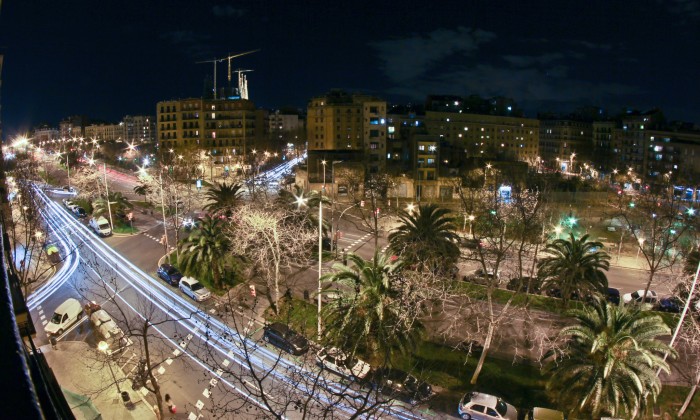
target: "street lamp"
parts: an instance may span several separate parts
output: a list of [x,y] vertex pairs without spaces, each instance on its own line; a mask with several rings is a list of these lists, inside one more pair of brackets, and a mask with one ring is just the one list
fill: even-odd
[[104,179],[105,183],[106,199],[108,206],[108,211],[110,222],[112,229],[114,229],[114,228],[111,209],[111,203],[109,197],[107,178],[106,167],[106,163],[103,162]]
[[[337,229],[335,229],[335,232],[333,231],[334,227],[334,198],[336,190],[336,187],[334,175],[334,165],[337,163],[342,163],[342,161],[333,161],[331,167],[332,165],[332,175],[331,180],[332,184],[331,201],[331,251],[333,254],[334,244],[337,249],[337,239],[336,237],[337,233]],[[325,174],[325,167],[324,169],[324,176]]]
[[[319,344],[321,340],[321,332],[322,328],[321,317],[322,301],[321,297],[322,287],[321,281],[322,277],[322,227],[323,217],[322,212],[323,206],[321,193],[319,193],[319,213],[318,236],[318,279],[317,302],[317,336]],[[324,163],[324,179],[325,177],[325,160]],[[324,187],[325,185],[325,178],[324,180]]]
[[113,370],[111,364],[111,360],[110,356],[108,352],[109,346],[109,344],[104,341],[100,341],[98,344],[98,350],[106,356],[107,356],[107,362],[111,375],[119,393],[120,394],[121,394],[121,390],[119,386],[119,383],[116,378]]
[[[469,236],[474,237],[472,231],[472,226],[474,219],[475,221],[475,216],[473,215],[466,216],[466,213],[465,215],[465,225],[466,225],[466,221],[468,220],[469,222]],[[465,227],[464,225],[464,231],[466,228],[466,226]]]

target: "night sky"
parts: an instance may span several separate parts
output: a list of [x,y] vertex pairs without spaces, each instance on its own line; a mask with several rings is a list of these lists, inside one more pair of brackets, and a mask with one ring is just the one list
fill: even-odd
[[[378,95],[392,103],[423,102],[428,94],[512,96],[533,118],[538,111],[569,112],[582,105],[599,105],[614,113],[625,107],[643,110],[659,106],[669,119],[700,122],[700,60],[697,55],[700,38],[700,0],[476,1],[310,1],[282,0],[220,1],[197,0],[93,1],[5,0],[0,11],[0,49],[4,54],[2,101],[4,134],[7,138],[44,122],[56,126],[63,117],[80,114],[114,123],[125,115],[154,114],[158,100],[201,96],[205,77],[212,74],[212,65],[194,63],[258,48],[262,51],[234,60],[234,66],[255,70],[248,74],[250,97],[258,107],[275,108],[286,106],[305,107],[310,98],[336,88]],[[225,79],[225,66],[218,67],[219,87]]]

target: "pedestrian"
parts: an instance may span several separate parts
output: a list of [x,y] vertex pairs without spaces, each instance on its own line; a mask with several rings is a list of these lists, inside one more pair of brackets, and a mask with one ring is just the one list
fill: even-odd
[[176,406],[173,402],[169,394],[166,393],[165,396],[165,402],[167,406],[170,413],[176,413]]

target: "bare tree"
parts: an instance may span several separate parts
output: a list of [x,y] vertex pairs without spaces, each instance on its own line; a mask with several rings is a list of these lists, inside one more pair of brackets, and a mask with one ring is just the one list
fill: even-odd
[[[82,282],[77,287],[79,294],[83,297],[85,302],[102,302],[102,308],[106,309],[120,328],[130,344],[127,348],[119,349],[113,353],[108,353],[108,357],[119,357],[132,360],[120,351],[127,352],[135,357],[134,375],[131,379],[134,389],[143,387],[155,396],[160,418],[165,418],[164,402],[162,388],[157,376],[158,369],[166,363],[170,363],[184,353],[173,354],[169,341],[160,330],[167,326],[175,329],[175,335],[179,334],[178,323],[191,318],[192,313],[183,315],[172,309],[167,312],[159,306],[154,298],[150,298],[143,294],[131,294],[123,296],[124,291],[130,289],[122,285],[113,269],[94,257],[84,259]],[[115,378],[113,383],[107,384],[100,391],[114,384],[125,383],[124,379]],[[110,359],[103,356],[97,359],[101,363],[110,363]],[[186,364],[186,359],[181,360]]]
[[232,237],[236,238],[233,251],[234,255],[242,255],[253,264],[256,273],[261,274],[267,287],[270,302],[275,311],[279,309],[278,304],[280,296],[280,285],[283,273],[289,271],[293,268],[308,263],[317,233],[308,224],[304,219],[296,217],[293,211],[278,208],[274,203],[265,202],[262,207],[258,204],[252,203],[241,208],[236,214],[232,228]]
[[695,234],[697,230],[692,227],[698,223],[693,209],[686,209],[685,204],[673,194],[670,182],[666,187],[656,191],[643,191],[637,194],[620,194],[612,203],[611,216],[624,223],[623,228],[629,231],[638,252],[643,258],[648,274],[644,290],[645,296],[658,273],[663,270],[672,269],[684,253],[692,248],[695,244]]

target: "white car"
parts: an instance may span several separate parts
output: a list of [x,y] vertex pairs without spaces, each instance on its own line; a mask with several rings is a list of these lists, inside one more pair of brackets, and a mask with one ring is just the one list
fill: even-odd
[[458,406],[458,413],[462,419],[472,419],[483,420],[499,419],[518,420],[518,411],[510,404],[495,396],[476,392],[471,392],[464,395]]
[[649,290],[647,291],[646,298],[644,298],[644,289],[641,289],[634,292],[625,294],[623,296],[623,302],[626,304],[632,303],[632,302],[640,304],[642,303],[655,304],[660,300],[656,292]]
[[100,339],[108,344],[107,354],[111,355],[122,351],[133,343],[129,338],[125,336],[122,330],[105,310],[100,308],[91,313],[89,320],[97,332]]
[[319,351],[317,355],[317,360],[322,367],[331,371],[341,376],[360,380],[366,378],[371,368],[369,364],[361,360],[350,356],[343,351],[334,347],[330,348],[324,348]]
[[67,199],[63,199],[62,201],[65,207],[70,208],[75,205],[72,200]]
[[106,237],[111,235],[112,231],[109,223],[107,219],[102,216],[98,218],[91,218],[89,222],[89,226],[100,236]]
[[179,286],[180,290],[186,295],[198,302],[204,301],[211,297],[210,291],[203,286],[200,282],[195,279],[191,277],[184,277],[180,279]]

